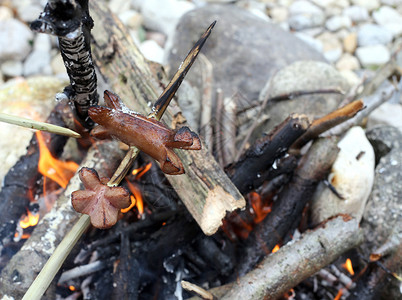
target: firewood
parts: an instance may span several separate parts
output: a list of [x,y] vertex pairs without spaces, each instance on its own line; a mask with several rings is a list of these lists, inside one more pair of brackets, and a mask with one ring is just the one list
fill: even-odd
[[[340,216],[331,220],[314,230],[306,232],[299,240],[291,242],[281,248],[276,252],[269,255],[254,269],[236,281],[226,285],[209,290],[216,298],[224,300],[229,299],[278,299],[286,292],[296,285],[332,262],[342,254],[348,250],[357,246],[363,241],[363,237],[357,221],[346,216]],[[195,297],[192,300],[201,298]]]
[[310,124],[307,117],[308,116],[295,114],[290,116],[279,125],[268,135],[260,139],[251,147],[245,153],[236,163],[228,168],[227,171],[233,183],[234,183],[241,193],[245,193],[251,191],[255,186],[254,181],[258,180],[262,172],[266,171],[273,163],[277,159],[284,155],[290,146],[298,138],[306,131]]
[[272,208],[272,210],[262,222],[258,224],[245,242],[245,246],[241,251],[239,266],[239,275],[242,276],[257,264],[265,254],[273,249],[275,245],[280,243],[284,238],[288,232],[296,228],[299,224],[303,209],[307,203],[312,197],[317,185],[327,174],[336,158],[338,151],[336,146],[337,138],[333,137],[317,140],[313,145],[309,151],[301,160],[290,183],[284,189],[279,195]]
[[[131,39],[130,35],[118,19],[112,15],[103,2],[91,1],[90,6],[91,13],[96,25],[92,31],[94,45],[93,52],[94,60],[103,76],[112,87],[113,91],[117,93],[125,101],[127,106],[136,111],[144,113],[148,110],[148,104],[158,98],[160,92],[156,77],[152,74],[148,64]],[[201,151],[178,151],[177,154],[183,163],[186,174],[185,176],[167,176],[169,181],[206,235],[215,233],[221,224],[221,220],[225,216],[227,211],[232,211],[245,205],[245,200],[219,166],[213,157],[203,146]],[[179,109],[173,102],[167,110],[164,118],[167,125],[172,124]]]
[[[80,217],[71,206],[70,199],[71,192],[80,188],[81,182],[78,177],[78,172],[71,180],[64,193],[60,196],[52,210],[43,218],[35,228],[31,236],[25,243],[19,252],[15,254],[7,266],[2,270],[0,281],[0,288],[1,294],[10,296],[20,300],[46,262],[66,233],[70,230]],[[95,168],[100,171],[102,176],[110,176],[112,172],[123,155],[116,142],[104,142],[98,143],[91,147],[85,159],[80,165]],[[87,228],[89,223],[89,218],[87,219],[80,219],[83,223],[80,228]],[[70,248],[76,243],[69,240]],[[20,274],[16,282],[15,274]],[[52,277],[46,282],[50,284]],[[80,234],[76,235],[79,239]]]
[[[16,229],[17,222],[24,213],[26,213],[26,209],[29,205],[29,192],[36,190],[37,182],[42,176],[38,171],[39,151],[38,144],[36,136],[33,136],[27,149],[27,154],[19,159],[19,160],[4,178],[3,188],[0,192],[0,250],[6,242],[13,237]],[[46,141],[48,148],[55,157],[58,157],[62,152],[67,139],[65,136],[51,134],[50,139]],[[68,114],[69,109],[67,105],[59,103],[49,115],[46,122],[65,127],[64,126],[62,114]]]

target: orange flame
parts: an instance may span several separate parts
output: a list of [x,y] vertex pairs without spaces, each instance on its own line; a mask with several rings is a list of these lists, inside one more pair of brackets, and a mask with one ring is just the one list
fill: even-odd
[[280,247],[278,243],[277,246],[276,244],[272,251],[272,253],[273,253],[277,252],[280,248]]
[[136,175],[136,178],[137,180],[141,178],[145,173],[149,171],[149,170],[152,166],[152,163],[151,162],[146,165],[146,166],[135,169],[132,171],[132,175]]
[[351,275],[354,275],[354,272],[351,260],[348,258],[344,264],[342,264],[342,267],[346,269]]
[[127,181],[129,189],[134,194],[132,195],[131,196],[131,204],[128,208],[124,209],[121,210],[121,212],[125,213],[129,211],[132,207],[136,206],[140,216],[143,214],[144,210],[144,206],[142,196],[140,191],[138,187],[128,181]]
[[44,176],[49,178],[58,183],[61,187],[66,188],[69,181],[79,167],[75,162],[69,161],[64,162],[54,158],[46,146],[42,133],[39,131],[36,132],[40,153],[40,157],[38,165],[38,169],[40,173]]
[[27,214],[24,218],[20,220],[20,227],[24,229],[29,227],[34,226],[38,223],[39,219],[39,214],[33,215],[28,209]]
[[76,290],[75,286],[71,285],[69,287],[70,292],[71,291],[75,291]]
[[343,294],[343,289],[340,289],[337,294],[334,298],[334,300],[339,300]]
[[264,220],[264,219],[267,215],[267,214],[271,212],[271,207],[265,206],[259,194],[255,192],[251,192],[249,195],[251,204],[253,208],[255,215],[254,223],[257,224]]

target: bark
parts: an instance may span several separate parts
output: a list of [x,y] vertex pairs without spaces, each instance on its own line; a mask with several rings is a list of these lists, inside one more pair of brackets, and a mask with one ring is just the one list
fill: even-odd
[[285,245],[275,253],[270,255],[256,268],[240,279],[239,282],[233,284],[232,289],[220,299],[224,300],[229,299],[277,299],[290,289],[302,281],[332,262],[343,253],[361,243],[363,239],[358,223],[355,219],[339,217],[327,222],[323,227],[307,233],[298,241]]
[[[72,192],[81,188],[81,183],[77,172],[72,179],[64,192],[59,198],[52,209],[39,223],[35,228],[31,236],[25,243],[19,252],[13,256],[11,260],[1,273],[0,284],[0,294],[14,297],[16,299],[21,299],[24,294],[64,236],[81,216],[71,207],[70,196]],[[110,176],[117,164],[123,155],[122,151],[115,150],[119,148],[117,142],[103,142],[94,145],[88,152],[87,156],[80,166],[91,167],[100,171],[102,176]]]
[[[92,31],[94,60],[103,76],[113,89],[131,109],[144,114],[149,110],[149,104],[156,100],[161,92],[161,87],[157,80],[159,74],[152,74],[149,65],[131,39],[130,35],[118,19],[114,17],[103,2],[91,1],[90,6],[91,13],[96,25]],[[221,224],[222,218],[226,215],[226,211],[232,211],[245,205],[245,200],[204,146],[201,151],[178,151],[177,153],[183,163],[187,175],[177,176],[167,176],[169,181],[205,234],[214,234]],[[163,119],[170,128],[180,110],[173,102],[167,110]]]
[[256,188],[255,181],[259,181],[262,173],[271,167],[275,160],[283,156],[296,139],[300,137],[307,129],[310,125],[307,117],[303,115],[291,115],[279,125],[268,135],[259,140],[250,148],[246,152],[233,166],[229,167],[227,171],[233,183],[234,183],[241,193],[246,193]]

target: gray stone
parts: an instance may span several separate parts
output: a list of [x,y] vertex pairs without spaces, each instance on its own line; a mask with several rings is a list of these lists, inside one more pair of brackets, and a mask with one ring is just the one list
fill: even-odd
[[368,118],[367,127],[370,128],[374,127],[377,125],[382,124],[392,126],[398,128],[402,132],[402,105],[398,103],[392,103],[386,102],[379,107],[370,114]]
[[0,22],[0,61],[9,60],[23,60],[29,53],[31,49],[30,43],[34,36],[31,30],[23,23],[15,19],[8,19]]
[[380,44],[385,45],[391,42],[393,38],[393,36],[391,32],[385,28],[381,26],[373,24],[366,24],[362,26],[361,26],[358,31],[358,45],[360,46],[364,46],[375,45]]
[[402,233],[402,171],[402,133],[396,128],[389,126],[379,126],[368,131],[367,135],[375,150],[376,156],[376,160],[379,161],[375,171],[375,179],[373,189],[367,204],[362,224],[369,250],[372,251],[383,244],[394,230],[394,229]]
[[318,52],[322,53],[323,51],[323,46],[322,42],[316,39],[315,39],[309,35],[302,32],[295,32],[295,36],[299,38],[304,42],[314,49]]
[[[272,78],[268,92],[272,97],[297,91],[315,91],[320,89],[333,88],[338,88],[344,91],[348,91],[350,87],[348,83],[342,75],[332,66],[326,63],[314,61],[298,61],[282,69]],[[275,102],[267,104],[266,112],[270,117],[269,121],[263,129],[264,132],[268,132],[276,125],[285,119],[289,114],[294,113],[306,114],[311,119],[322,116],[337,108],[342,98],[342,95],[328,94],[313,94],[303,96],[288,100]]]
[[[187,13],[180,21],[175,35],[171,45],[173,45],[168,51],[168,63],[170,67],[170,77],[174,73],[193,45],[212,21],[218,21],[202,51],[213,65],[213,92],[218,88],[222,89],[225,97],[229,97],[238,92],[242,95],[242,103],[239,103],[239,108],[250,105],[249,102],[258,99],[258,95],[269,78],[280,69],[294,61],[306,59],[319,60],[324,61],[322,55],[312,49],[292,34],[284,31],[275,25],[264,21],[246,11],[233,6],[225,5],[208,5]],[[194,86],[202,87],[201,78],[202,72],[199,68],[199,64],[196,60],[186,79]]]
[[325,21],[325,15],[323,11],[317,6],[308,1],[301,0],[293,3],[289,8],[289,17],[288,22],[291,28],[295,30],[301,30],[307,28],[315,27],[323,25]]
[[384,46],[382,45],[374,45],[372,46],[358,47],[356,50],[356,55],[360,62],[363,67],[368,68],[373,67],[377,67],[384,64],[390,60],[390,53],[388,49]]
[[386,6],[382,6],[381,8],[373,12],[373,17],[376,22],[377,23],[383,26],[392,33],[394,37],[401,35],[402,33],[402,17],[400,13],[398,13],[398,11],[393,8]]

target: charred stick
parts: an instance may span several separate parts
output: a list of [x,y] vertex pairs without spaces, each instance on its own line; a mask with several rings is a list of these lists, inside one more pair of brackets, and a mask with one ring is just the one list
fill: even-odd
[[[207,147],[212,154],[213,150],[213,140],[212,117],[212,108],[213,94],[212,90],[213,72],[213,68],[212,63],[208,60],[206,56],[201,54],[199,60],[201,64],[202,68],[202,84],[203,84],[201,100],[202,105],[200,125],[200,134],[204,137],[205,143]],[[217,90],[217,96],[219,96],[219,93],[222,93],[222,90]]]
[[295,141],[291,147],[293,149],[299,149],[305,145],[309,141],[318,137],[322,133],[337,125],[342,123],[347,120],[353,118],[358,112],[362,110],[364,105],[362,100],[357,100],[343,107],[332,112],[325,116],[314,121],[306,132],[300,137]]
[[97,81],[94,65],[92,59],[90,44],[90,32],[93,26],[93,21],[89,14],[88,5],[88,0],[49,0],[45,7],[44,12],[40,15],[38,19],[31,23],[31,29],[38,32],[52,34],[57,36],[59,40],[60,50],[70,81],[70,86],[66,87],[63,92],[64,95],[59,95],[59,99],[66,98],[73,103],[75,112],[78,119],[85,127],[91,127],[92,122],[88,117],[88,107],[98,104]]
[[194,284],[187,281],[182,280],[181,283],[182,288],[190,292],[192,292],[200,296],[202,299],[207,300],[213,300],[217,298],[214,298],[213,294],[212,294],[204,289]]
[[288,232],[296,228],[300,222],[301,214],[306,204],[311,198],[319,181],[323,179],[329,171],[338,153],[338,149],[336,145],[337,139],[333,137],[316,141],[305,156],[301,160],[289,185],[279,194],[279,198],[275,201],[271,211],[263,221],[256,226],[246,241],[245,246],[241,251],[239,266],[239,275],[242,276],[254,267],[266,253],[271,251],[275,245],[280,243],[285,237]]
[[[223,104],[223,93],[221,89],[217,91],[216,103],[216,107],[215,134],[215,146],[217,161],[223,169],[224,165],[223,149],[222,130],[222,114],[224,102]],[[212,151],[211,147],[209,151]]]
[[86,265],[79,266],[64,272],[63,273],[60,277],[58,284],[62,284],[68,282],[68,281],[79,277],[88,275],[94,273],[107,267],[106,263],[102,261],[98,260],[98,261],[93,262]]
[[301,239],[295,242],[284,246],[274,253],[265,258],[259,266],[232,285],[232,289],[221,299],[276,299],[283,295],[288,290],[315,273],[333,261],[343,253],[361,243],[363,239],[358,223],[355,219],[346,219],[341,216],[329,221],[322,227],[304,234]]
[[237,130],[236,121],[236,112],[237,106],[234,97],[225,97],[223,101],[222,124],[222,138],[224,146],[223,151],[224,165],[226,166],[233,163],[236,153],[236,128]]
[[338,88],[328,88],[328,89],[308,90],[303,90],[295,91],[288,93],[282,94],[272,97],[268,98],[270,102],[275,101],[280,101],[292,99],[306,95],[321,94],[338,94],[343,95],[344,93],[345,92]]
[[298,138],[305,132],[310,125],[308,119],[305,115],[295,115],[290,116],[279,125],[268,135],[259,140],[250,148],[246,152],[240,159],[238,162],[228,168],[228,173],[233,182],[239,190],[243,194],[257,187],[253,184],[261,175],[261,173],[267,170],[274,163],[275,159],[279,158],[284,155],[290,146]]

